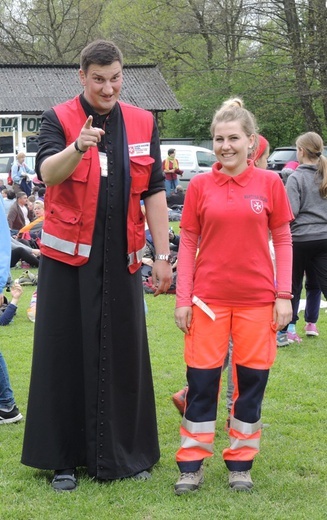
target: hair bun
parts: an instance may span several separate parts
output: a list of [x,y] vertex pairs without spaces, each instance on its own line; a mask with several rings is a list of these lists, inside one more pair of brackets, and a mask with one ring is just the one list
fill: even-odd
[[224,108],[237,107],[242,108],[244,107],[243,100],[240,98],[231,98],[222,103],[224,104],[221,106]]

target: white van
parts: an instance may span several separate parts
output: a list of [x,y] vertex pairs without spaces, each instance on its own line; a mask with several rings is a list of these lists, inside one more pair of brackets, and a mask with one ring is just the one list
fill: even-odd
[[214,153],[209,149],[202,147],[179,144],[162,144],[160,147],[162,160],[166,159],[168,155],[168,150],[172,148],[176,150],[176,159],[178,160],[180,169],[184,172],[182,176],[178,176],[178,184],[182,185],[184,189],[186,189],[191,178],[196,174],[211,171],[213,165],[217,160]]

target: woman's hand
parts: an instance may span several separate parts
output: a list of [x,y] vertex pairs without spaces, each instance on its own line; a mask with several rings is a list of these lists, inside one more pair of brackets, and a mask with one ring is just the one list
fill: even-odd
[[276,324],[276,331],[281,330],[291,322],[292,318],[292,309],[291,300],[284,299],[280,298],[276,298],[276,301],[273,310],[273,320]]
[[186,334],[188,334],[191,323],[192,317],[192,306],[186,306],[184,307],[180,307],[175,309],[175,322],[178,328],[184,332]]

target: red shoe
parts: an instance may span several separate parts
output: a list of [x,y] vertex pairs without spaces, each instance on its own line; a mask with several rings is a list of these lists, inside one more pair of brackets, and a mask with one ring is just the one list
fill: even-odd
[[173,402],[176,407],[181,414],[182,416],[184,413],[185,405],[185,401],[188,388],[186,385],[184,388],[177,392],[178,393],[173,394],[172,399]]

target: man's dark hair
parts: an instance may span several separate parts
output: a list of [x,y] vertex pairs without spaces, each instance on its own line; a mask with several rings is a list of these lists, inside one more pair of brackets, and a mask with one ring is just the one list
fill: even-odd
[[11,200],[15,199],[16,196],[14,190],[12,189],[8,189],[7,192],[7,197],[10,201]]
[[18,191],[16,194],[16,198],[17,200],[22,197],[26,196],[26,193],[23,191]]
[[46,192],[46,188],[45,187],[41,187],[38,191],[38,195],[39,197],[43,197],[44,196]]
[[91,43],[84,48],[81,53],[80,60],[80,68],[86,73],[90,65],[95,64],[102,66],[106,65],[110,65],[117,60],[123,67],[123,58],[122,54],[120,50],[113,42],[99,39]]

